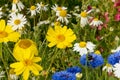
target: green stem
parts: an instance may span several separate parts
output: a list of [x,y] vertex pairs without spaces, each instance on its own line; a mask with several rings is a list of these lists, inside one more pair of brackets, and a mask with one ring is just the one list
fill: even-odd
[[[58,49],[56,48],[51,59],[52,59],[50,64],[47,70],[47,74],[48,73],[53,63],[55,58],[56,58]],[[46,80],[47,80],[48,74],[45,79]]]
[[7,65],[4,59],[2,52],[2,43],[0,43],[0,57],[3,63],[5,70],[6,71],[8,80],[10,80],[8,71],[7,70]]

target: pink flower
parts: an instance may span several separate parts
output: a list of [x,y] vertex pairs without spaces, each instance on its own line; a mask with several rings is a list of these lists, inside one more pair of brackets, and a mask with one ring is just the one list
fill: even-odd
[[116,7],[120,6],[120,0],[114,2],[114,7]]
[[120,21],[120,13],[117,13],[115,16],[115,21]]

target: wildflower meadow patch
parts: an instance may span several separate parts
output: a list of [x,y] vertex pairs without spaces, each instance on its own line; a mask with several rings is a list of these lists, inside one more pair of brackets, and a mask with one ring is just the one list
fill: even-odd
[[0,80],[120,80],[120,0],[1,0],[0,3]]

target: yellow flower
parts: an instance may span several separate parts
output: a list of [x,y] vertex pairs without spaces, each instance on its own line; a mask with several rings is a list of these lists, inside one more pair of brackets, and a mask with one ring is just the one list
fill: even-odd
[[49,47],[52,47],[56,45],[58,47],[56,48],[61,48],[72,47],[72,44],[71,44],[76,38],[76,36],[71,29],[67,29],[67,26],[62,27],[60,26],[55,26],[55,29],[54,29],[50,27],[47,33],[47,37],[46,35],[47,40],[51,43],[48,44]]
[[0,20],[0,44],[2,42],[6,42],[11,41],[15,42],[19,39],[20,35],[20,33],[13,31],[11,26],[5,24],[5,20]]
[[22,74],[23,75],[23,79],[26,80],[28,80],[30,74],[30,70],[34,75],[39,75],[39,70],[40,72],[43,68],[39,65],[35,63],[41,61],[41,58],[39,57],[35,57],[33,53],[28,53],[30,54],[20,54],[23,56],[18,56],[17,60],[19,61],[11,64],[10,63],[10,67],[14,69],[15,74],[18,75]]
[[13,55],[16,59],[20,56],[23,56],[20,54],[27,54],[31,52],[36,55],[38,55],[38,52],[35,42],[31,41],[33,40],[27,39],[22,39],[20,40],[16,43],[14,48],[13,51]]

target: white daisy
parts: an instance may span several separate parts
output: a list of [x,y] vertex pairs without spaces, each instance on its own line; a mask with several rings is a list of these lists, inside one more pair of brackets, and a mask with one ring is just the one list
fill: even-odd
[[91,42],[87,42],[87,43],[83,41],[84,42],[76,43],[74,44],[73,51],[79,52],[79,53],[81,56],[88,53],[89,52],[94,52],[95,45]]
[[66,10],[67,8],[63,6],[64,7],[61,7],[56,4],[53,6],[52,5],[52,10],[54,10],[56,12],[62,10]]
[[48,4],[46,5],[45,5],[41,2],[42,3],[37,3],[36,6],[37,4],[37,8],[39,11],[44,10],[42,11],[47,11],[49,9],[47,8]]
[[102,70],[108,72],[108,73],[112,73],[113,71],[113,66],[107,63],[103,68]]
[[95,20],[94,18],[90,24],[92,26],[96,26],[97,27],[103,24],[104,23],[100,20],[97,19],[99,18],[95,18]]
[[24,10],[24,6],[23,3],[19,0],[13,0],[12,7],[12,11],[16,10],[17,8],[20,12],[23,8]]
[[34,5],[33,5],[29,8],[31,15],[32,16],[33,16],[37,14],[38,13],[40,12],[38,11],[36,6]]
[[61,11],[57,11],[56,16],[58,16],[57,21],[59,21],[63,23],[65,22],[67,25],[69,23],[68,19],[66,19],[71,17],[71,15],[66,13],[68,12],[65,10],[59,10]]
[[89,16],[88,15],[91,11],[90,9],[88,12],[84,11],[79,14],[75,13],[72,14],[76,16],[79,18],[82,18],[80,20],[80,24],[82,28],[88,24],[89,22],[88,23]]
[[12,15],[8,21],[8,25],[11,25],[13,30],[22,29],[27,22],[26,17],[22,14],[18,14],[20,13]]
[[116,63],[113,68],[114,74],[117,78],[120,78],[120,63]]

